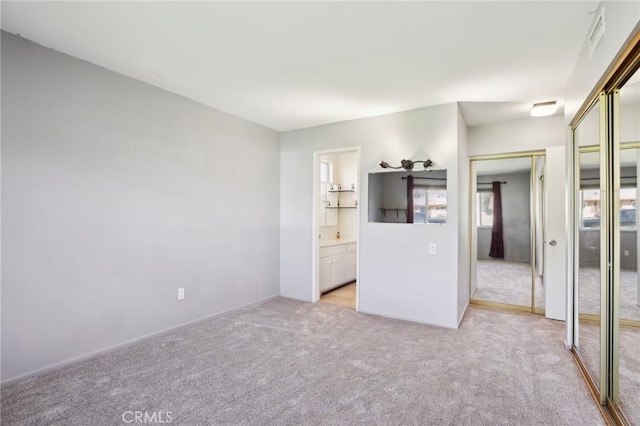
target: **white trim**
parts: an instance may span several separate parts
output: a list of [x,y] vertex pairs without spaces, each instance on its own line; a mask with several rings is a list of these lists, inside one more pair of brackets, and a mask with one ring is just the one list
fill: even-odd
[[461,315],[459,317],[457,324],[457,328],[460,328],[460,326],[466,314],[466,312],[470,304],[468,301],[467,303],[462,311]]

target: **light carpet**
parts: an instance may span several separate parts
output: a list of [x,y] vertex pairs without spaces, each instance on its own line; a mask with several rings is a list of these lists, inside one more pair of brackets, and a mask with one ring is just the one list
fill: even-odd
[[[531,264],[524,262],[501,260],[482,260],[477,260],[476,277],[477,288],[472,297],[473,299],[508,304],[531,307]],[[541,277],[536,276],[535,285],[535,307],[544,309],[545,305],[544,285]]]
[[[640,327],[627,327],[621,326],[619,340],[619,405],[632,425],[640,425]],[[586,366],[594,380],[599,384],[600,354],[600,325],[594,321],[580,320],[578,350]]]
[[336,425],[376,424],[385,425],[596,425],[605,424],[569,352],[563,348],[564,323],[547,320],[543,316],[470,307],[459,331],[372,316],[328,304],[311,304],[278,298],[198,322],[22,382],[2,387],[2,425],[107,425],[123,423],[123,412],[171,412],[172,425],[297,425],[301,424]]
[[[579,270],[579,295],[580,313],[595,315],[600,315],[600,268],[585,266],[581,266]],[[629,270],[621,270],[619,283],[620,293],[620,301],[619,314],[621,319],[640,321],[640,308],[638,294],[638,275],[637,271]]]

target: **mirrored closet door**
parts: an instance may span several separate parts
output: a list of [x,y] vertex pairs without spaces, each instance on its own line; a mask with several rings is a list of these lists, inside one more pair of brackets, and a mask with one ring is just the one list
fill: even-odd
[[611,353],[612,380],[610,396],[613,402],[630,424],[640,424],[640,280],[638,274],[639,247],[640,242],[637,230],[638,204],[638,175],[640,164],[640,70],[636,70],[630,78],[619,90],[614,91],[612,98],[614,111],[618,113],[614,125],[616,139],[613,146],[614,152],[615,199],[613,205],[614,225],[614,273],[611,287],[613,312],[612,320],[616,326],[612,328]]
[[601,167],[601,159],[602,153],[599,147],[601,107],[597,101],[590,109],[574,132],[574,138],[577,149],[576,200],[578,215],[575,232],[576,240],[576,304],[578,315],[575,346],[578,355],[591,376],[595,387],[600,390],[601,350],[601,327],[602,281],[605,274],[601,267],[603,253],[601,249],[601,236],[603,223],[606,219],[603,210],[604,181],[600,178],[604,171]]
[[573,234],[573,277],[574,307],[571,338],[574,355],[592,391],[616,424],[627,425],[640,424],[640,279],[638,275],[638,264],[640,260],[640,240],[637,223],[638,211],[638,174],[640,168],[640,62],[640,52],[635,61],[628,61],[630,67],[614,73],[610,82],[604,84],[603,89],[572,125],[574,161]]
[[541,311],[544,307],[544,236],[544,152],[512,155],[472,158],[471,163],[471,193],[472,240],[470,293],[471,303],[495,306],[511,309],[531,311]]

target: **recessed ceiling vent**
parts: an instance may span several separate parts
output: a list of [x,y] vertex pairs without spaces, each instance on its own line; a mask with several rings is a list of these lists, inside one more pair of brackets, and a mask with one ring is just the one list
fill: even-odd
[[590,59],[593,53],[597,47],[603,36],[605,31],[604,8],[605,7],[601,5],[595,13],[595,18],[589,32],[587,41],[588,45],[588,55]]

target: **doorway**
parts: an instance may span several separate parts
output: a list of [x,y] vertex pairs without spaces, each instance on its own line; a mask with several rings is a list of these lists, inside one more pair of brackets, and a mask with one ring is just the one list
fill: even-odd
[[471,223],[470,302],[474,304],[545,314],[544,262],[545,224],[545,151],[536,152],[472,158],[470,163],[471,189],[470,210]]
[[348,148],[338,150],[314,152],[314,220],[312,300],[315,302],[319,301],[358,310],[358,247],[360,215],[360,186],[359,182],[360,168],[360,148]]

